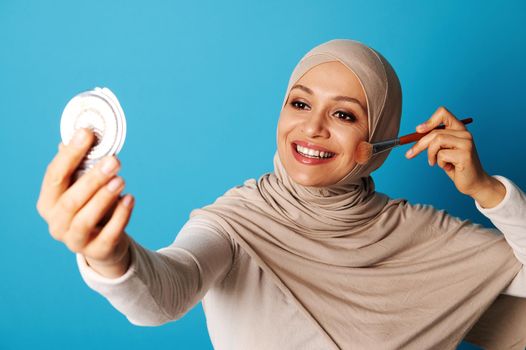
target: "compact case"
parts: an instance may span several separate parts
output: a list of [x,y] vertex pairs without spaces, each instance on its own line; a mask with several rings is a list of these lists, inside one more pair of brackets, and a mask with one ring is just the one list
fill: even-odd
[[87,128],[92,129],[96,137],[95,143],[82,162],[75,173],[73,178],[76,180],[95,165],[99,161],[106,156],[118,154],[124,143],[126,132],[126,121],[124,113],[115,95],[107,88],[96,87],[92,90],[86,91],[79,94],[72,98],[67,104],[62,114],[60,128],[62,142],[67,145],[73,136],[76,130],[80,128]]

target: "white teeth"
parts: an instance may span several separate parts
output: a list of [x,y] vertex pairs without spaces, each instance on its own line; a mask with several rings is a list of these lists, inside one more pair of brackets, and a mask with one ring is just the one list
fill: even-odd
[[335,155],[331,152],[320,152],[320,151],[307,148],[303,147],[299,145],[295,145],[298,152],[306,156],[313,158],[329,158]]

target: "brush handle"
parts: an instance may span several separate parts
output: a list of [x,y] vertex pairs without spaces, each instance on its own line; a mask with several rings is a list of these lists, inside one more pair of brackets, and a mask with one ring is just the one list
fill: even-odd
[[[417,132],[406,135],[399,138],[399,145],[402,145],[414,142],[419,140],[423,137],[429,133],[434,130],[440,129],[444,129],[446,125],[440,125],[427,132],[423,133],[419,133]],[[474,120],[471,118],[468,118],[460,120],[465,125],[470,123]]]

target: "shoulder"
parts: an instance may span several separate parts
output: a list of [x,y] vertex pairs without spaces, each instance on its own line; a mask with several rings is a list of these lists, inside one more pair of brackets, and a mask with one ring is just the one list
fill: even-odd
[[192,214],[189,219],[184,225],[180,233],[180,234],[184,232],[185,235],[192,235],[192,233],[198,232],[202,235],[204,234],[214,240],[220,240],[228,244],[233,255],[233,260],[236,260],[239,250],[239,245],[219,222],[203,212],[196,213],[197,209],[191,212]]
[[456,230],[463,226],[471,226],[476,229],[479,225],[474,223],[469,219],[463,219],[449,213],[446,209],[438,208],[430,204],[420,203],[413,203],[405,199],[390,199],[387,206],[392,206],[399,214],[401,220],[405,221],[415,228],[419,227],[428,230],[442,232]]
[[258,189],[257,182],[258,181],[253,178],[251,178],[246,180],[241,184],[237,185],[229,189],[221,196],[217,199],[220,199],[224,197],[229,197],[235,195],[240,196],[238,195],[243,195],[245,196],[255,191]]
[[404,207],[406,215],[415,226],[421,223],[426,230],[433,236],[458,240],[457,239],[469,241],[473,244],[482,244],[486,242],[492,242],[502,240],[502,234],[496,228],[489,228],[475,222],[470,218],[463,218],[448,212],[446,209],[437,208],[429,204],[416,204],[406,203]]
[[227,218],[234,218],[240,216],[246,211],[257,211],[258,209],[264,201],[255,179],[251,178],[244,181],[244,183],[233,187],[229,189],[211,203],[198,208],[193,209],[190,214],[190,218],[197,216],[206,216],[208,220],[207,223],[214,223],[218,227],[229,227]]

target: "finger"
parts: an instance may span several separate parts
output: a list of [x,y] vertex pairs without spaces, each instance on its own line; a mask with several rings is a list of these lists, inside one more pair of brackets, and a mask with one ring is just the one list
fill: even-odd
[[452,129],[447,130],[437,129],[439,130],[434,130],[425,135],[406,152],[406,157],[410,158],[414,157],[427,148],[432,141],[439,135],[451,135],[471,141],[473,139],[471,133],[466,130],[458,131],[460,130],[450,130]]
[[110,255],[115,248],[124,232],[124,230],[130,219],[134,204],[134,198],[129,193],[119,201],[111,218],[96,237],[85,247],[85,254],[94,258],[95,259],[102,259]]
[[78,129],[70,143],[66,146],[60,143],[58,152],[54,158],[49,164],[47,168],[42,182],[41,189],[37,205],[37,209],[42,216],[46,217],[48,213],[55,204],[58,199],[70,184],[70,178],[73,173],[80,163],[85,155],[89,150],[95,139],[93,132],[88,129]]
[[454,169],[461,168],[462,158],[460,154],[454,150],[447,149],[443,149],[438,152],[437,157],[437,164],[448,173],[454,170]]
[[82,207],[72,220],[70,228],[64,240],[69,249],[76,252],[81,250],[88,242],[97,225],[110,209],[118,198],[120,193],[124,189],[125,183],[121,177],[116,176],[105,186],[99,189],[95,195]]
[[444,107],[439,107],[427,121],[419,125],[416,129],[417,132],[425,132],[434,128],[444,123],[445,129],[462,130],[466,130],[465,125],[459,120],[449,111]]
[[98,163],[91,169],[77,180],[72,186],[67,189],[59,199],[52,211],[50,216],[53,223],[53,229],[57,234],[53,236],[61,240],[63,233],[68,231],[72,220],[76,213],[90,200],[92,196],[114,176],[120,167],[120,163],[115,156],[108,156]]
[[448,134],[441,134],[436,136],[433,140],[429,145],[428,150],[428,162],[431,167],[436,163],[436,156],[438,152],[442,149],[454,149],[460,152],[467,150],[471,141]]

